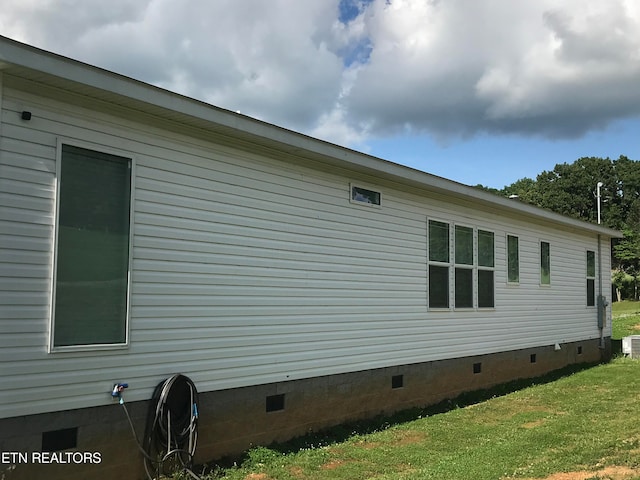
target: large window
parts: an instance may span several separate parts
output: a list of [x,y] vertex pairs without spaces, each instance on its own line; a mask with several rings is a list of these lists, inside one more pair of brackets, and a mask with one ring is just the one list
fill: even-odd
[[434,308],[449,308],[449,263],[450,259],[449,248],[449,224],[442,222],[430,220],[428,229],[429,243],[429,275],[428,279],[429,287],[429,307]]
[[586,282],[587,306],[595,306],[595,286],[596,268],[595,261],[596,263],[595,255],[595,251],[586,251]]
[[551,281],[550,248],[550,243],[541,240],[540,245],[540,281],[541,285],[550,285]]
[[519,283],[519,239],[517,236],[507,235],[507,279],[508,283]]
[[131,159],[93,151],[63,144],[59,172],[56,256],[53,313],[52,344],[53,348],[86,345],[104,345],[125,344],[127,340],[130,226],[130,209],[132,166]]
[[494,307],[494,269],[495,265],[494,254],[494,233],[482,230],[478,230],[478,276],[477,280],[478,292],[478,308],[490,308]]
[[[495,245],[493,232],[462,225],[456,225],[450,228],[448,223],[432,220],[428,222],[429,264],[428,268],[429,308],[450,308],[452,303],[456,309],[476,308],[493,308],[495,304],[494,295]],[[450,300],[450,292],[454,293]]]

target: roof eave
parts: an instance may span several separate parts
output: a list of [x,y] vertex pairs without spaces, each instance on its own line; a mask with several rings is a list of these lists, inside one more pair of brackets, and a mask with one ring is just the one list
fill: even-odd
[[56,85],[60,87],[60,81],[67,82],[70,90],[75,85],[81,85],[101,92],[101,97],[122,104],[122,99],[126,99],[142,110],[152,110],[152,115],[164,115],[175,121],[175,114],[207,123],[217,131],[224,131],[227,136],[236,136],[292,154],[324,159],[330,163],[339,164],[376,175],[382,175],[415,187],[456,196],[496,209],[547,221],[567,227],[615,238],[623,237],[618,231],[567,217],[524,203],[507,199],[485,191],[321,140],[218,107],[97,67],[34,47],[0,36],[0,71],[19,72],[32,72],[41,82],[56,78]]

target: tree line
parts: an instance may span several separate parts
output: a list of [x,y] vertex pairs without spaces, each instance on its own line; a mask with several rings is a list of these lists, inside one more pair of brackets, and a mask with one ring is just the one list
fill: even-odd
[[523,178],[501,189],[490,188],[479,184],[477,187],[505,197],[517,196],[518,200],[565,215],[597,224],[597,184],[601,182],[600,192],[601,220],[602,225],[624,232],[624,239],[614,239],[612,246],[612,282],[616,289],[617,299],[639,299],[640,288],[640,161],[631,160],[624,155],[616,159],[593,157],[583,157],[570,164],[566,163],[556,165],[553,170],[540,173],[535,180],[530,178]]

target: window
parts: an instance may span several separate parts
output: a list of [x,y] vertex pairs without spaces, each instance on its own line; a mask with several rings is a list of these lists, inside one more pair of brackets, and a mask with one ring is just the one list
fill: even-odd
[[52,341],[53,348],[84,345],[108,345],[125,344],[127,340],[128,296],[129,284],[130,207],[132,172],[132,159],[93,151],[63,144],[59,161],[56,259],[55,263]]
[[351,185],[351,202],[356,203],[365,204],[375,206],[381,206],[381,196],[380,192],[375,191],[367,189],[353,185]]
[[593,251],[586,251],[586,270],[587,302],[587,306],[595,306],[595,275],[596,277],[595,252]]
[[550,270],[550,243],[542,241],[540,243],[540,281],[541,285],[550,285],[551,281]]
[[430,220],[428,225],[429,267],[429,307],[434,308],[449,308],[449,224],[442,222]]
[[478,295],[478,308],[494,308],[494,269],[495,265],[494,260],[494,233],[482,230],[478,230],[478,275],[477,279]]
[[455,225],[455,308],[473,308],[473,267],[474,263],[473,252],[473,229],[469,227]]
[[507,235],[507,279],[508,283],[519,283],[519,239],[517,236]]
[[[450,308],[452,300],[455,309],[475,308],[493,308],[495,304],[494,296],[495,268],[495,244],[493,232],[479,229],[475,231],[474,227],[456,225],[451,228],[448,223],[432,220],[428,221],[428,258],[429,308]],[[452,239],[453,249],[449,248]]]

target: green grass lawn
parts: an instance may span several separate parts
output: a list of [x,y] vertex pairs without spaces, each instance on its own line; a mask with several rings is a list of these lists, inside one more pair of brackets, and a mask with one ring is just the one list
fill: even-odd
[[[231,480],[275,480],[348,479],[405,480],[414,479],[455,480],[537,479],[570,480],[640,480],[640,361],[617,357],[610,363],[590,368],[465,407],[456,408],[445,413],[416,415],[409,421],[389,421],[373,433],[343,432],[332,439],[331,433],[317,443],[312,440],[301,448],[289,446],[253,448],[239,466],[219,470],[211,478]],[[560,477],[559,472],[571,472]]]
[[613,318],[612,323],[612,338],[618,340],[629,335],[640,334],[640,302],[634,301],[624,301],[620,302],[614,302],[612,305],[612,314]]
[[[206,479],[243,480],[357,480],[364,479],[387,480],[481,480],[536,479],[559,480],[640,480],[640,361],[619,357],[609,363],[540,381],[535,385],[468,405],[437,413],[434,409],[408,412],[385,420],[352,426],[343,426],[316,436],[279,446],[254,448],[248,452],[244,460],[233,467],[216,469]],[[613,339],[640,332],[632,327],[640,325],[640,302],[613,303]],[[184,473],[174,478],[190,478]]]

